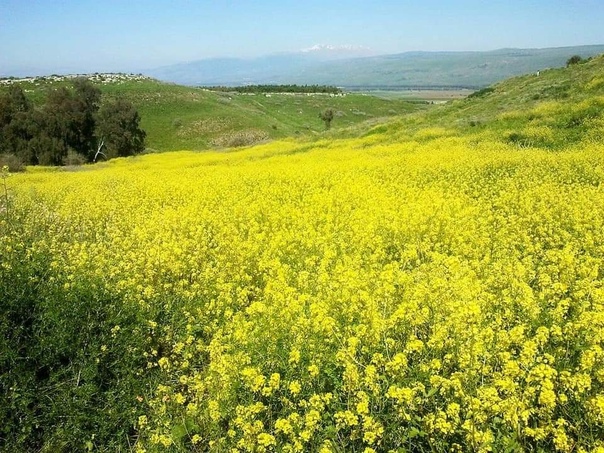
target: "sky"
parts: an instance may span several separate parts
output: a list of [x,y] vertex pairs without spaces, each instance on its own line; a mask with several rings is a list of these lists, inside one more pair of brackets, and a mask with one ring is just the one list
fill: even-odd
[[362,46],[371,48],[377,55],[410,51],[431,51],[492,50],[502,48],[535,48],[598,44],[604,44],[604,0],[398,0],[349,1],[323,0],[188,1],[184,0],[0,0],[0,75],[37,75],[57,73],[118,72],[139,72],[156,67],[214,57],[252,57],[275,53],[297,51],[317,44]]

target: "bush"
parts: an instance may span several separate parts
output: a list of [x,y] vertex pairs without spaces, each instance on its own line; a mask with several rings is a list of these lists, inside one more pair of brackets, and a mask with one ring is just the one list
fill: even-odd
[[87,161],[86,157],[81,154],[75,152],[71,150],[66,154],[68,155],[63,158],[63,164],[66,166],[78,166],[83,165],[88,162]]
[[475,98],[480,98],[485,96],[495,91],[493,87],[486,87],[484,88],[479,90],[472,93],[467,97],[468,99]]
[[525,135],[521,133],[516,132],[512,132],[506,135],[506,141],[511,144],[518,146],[520,148],[527,148],[533,146],[533,142]]
[[20,172],[25,170],[25,165],[23,161],[17,156],[12,154],[0,154],[0,168],[7,166],[10,172]]
[[333,109],[329,108],[319,113],[319,118],[325,123],[325,127],[326,129],[330,129],[331,125],[331,123],[335,115],[335,111]]
[[578,64],[582,62],[583,62],[583,58],[581,56],[577,55],[574,55],[568,59],[566,63],[566,65],[567,67]]
[[144,379],[139,376],[147,363],[142,350],[150,349],[148,335],[136,306],[129,304],[99,280],[82,277],[72,283],[61,269],[52,267],[51,251],[39,246],[34,252],[33,243],[40,240],[46,232],[60,236],[56,226],[37,221],[39,232],[32,231],[32,222],[22,220],[30,215],[15,212],[12,234],[14,244],[20,244],[0,256],[0,292],[2,296],[0,307],[0,385],[0,451],[85,451],[101,446],[109,451],[125,450],[133,432],[141,397],[148,389],[150,374]]

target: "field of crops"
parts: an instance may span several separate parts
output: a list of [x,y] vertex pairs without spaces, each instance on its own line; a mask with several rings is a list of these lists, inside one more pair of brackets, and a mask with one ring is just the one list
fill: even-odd
[[279,451],[290,452],[604,451],[604,149],[594,142],[555,152],[422,132],[406,141],[390,142],[377,130],[364,138],[306,143],[282,141],[232,153],[172,153],[112,161],[92,169],[3,175],[0,208],[0,291],[3,295],[0,353],[0,446],[49,451]]

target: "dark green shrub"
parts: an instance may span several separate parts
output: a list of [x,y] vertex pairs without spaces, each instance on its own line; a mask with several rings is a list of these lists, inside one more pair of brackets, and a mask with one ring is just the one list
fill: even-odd
[[527,137],[524,134],[516,132],[512,132],[507,135],[506,140],[509,143],[517,146],[523,148],[529,147],[533,146],[533,142]]
[[582,62],[583,62],[583,58],[581,56],[577,55],[573,55],[567,60],[566,65],[567,67],[578,64]]
[[335,111],[333,109],[329,108],[328,108],[319,113],[319,118],[325,123],[325,127],[326,129],[330,129],[331,125],[331,123],[335,115]]
[[485,97],[487,95],[494,92],[496,90],[492,87],[486,87],[484,88],[479,90],[472,93],[467,97],[468,99],[479,98]]
[[[110,451],[127,450],[136,434],[134,426],[142,407],[144,396],[148,394],[154,374],[153,370],[147,370],[145,352],[150,350],[152,340],[139,306],[126,301],[102,281],[84,276],[71,276],[51,264],[56,259],[55,252],[42,246],[41,235],[23,224],[23,215],[13,211],[10,227],[11,247],[3,250],[0,259],[0,371],[0,451],[84,451],[94,448]],[[38,225],[38,231],[52,232],[57,236],[60,226]],[[0,230],[0,238],[8,232]]]

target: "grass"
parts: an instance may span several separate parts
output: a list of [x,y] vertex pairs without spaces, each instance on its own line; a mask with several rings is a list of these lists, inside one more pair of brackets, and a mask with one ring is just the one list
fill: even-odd
[[106,96],[119,96],[126,92],[141,113],[143,128],[148,132],[148,147],[162,151],[180,149],[197,150],[220,147],[221,143],[229,141],[229,137],[240,132],[251,132],[268,139],[321,134],[325,126],[317,115],[326,108],[333,108],[336,112],[336,117],[332,123],[333,128],[349,127],[370,119],[391,117],[417,110],[418,106],[404,101],[396,100],[388,101],[369,96],[354,94],[338,97],[320,94],[312,95],[273,94],[267,95],[250,95],[213,92],[179,86],[148,82],[129,89],[120,86],[106,87]]
[[602,136],[604,113],[604,56],[597,56],[584,63],[563,68],[551,69],[506,80],[483,89],[465,98],[418,112],[372,127],[367,124],[355,126],[345,131],[337,131],[334,136],[343,137],[347,134],[357,136],[379,134],[385,141],[406,139],[428,128],[437,128],[450,134],[470,135],[478,141],[487,139],[507,143],[513,143],[520,147],[536,147],[554,151],[586,139],[599,140]]
[[[398,99],[382,99],[364,94],[347,94],[343,96],[332,96],[324,94],[305,95],[279,94],[255,95],[217,92],[165,83],[149,79],[99,85],[105,98],[121,97],[132,102],[141,114],[141,126],[147,133],[147,147],[154,151],[166,151],[182,149],[199,150],[225,147],[232,143],[248,145],[263,140],[320,135],[325,129],[324,123],[319,119],[319,113],[327,108],[333,108],[336,114],[331,127],[336,130],[353,126],[368,121],[382,120],[422,109],[427,106]],[[35,102],[42,102],[47,90],[60,85],[69,85],[69,82],[47,82],[40,85],[29,83],[22,84],[28,96]]]

